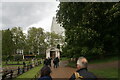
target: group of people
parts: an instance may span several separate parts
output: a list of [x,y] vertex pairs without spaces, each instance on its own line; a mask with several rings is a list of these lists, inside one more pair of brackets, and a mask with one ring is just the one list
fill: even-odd
[[52,58],[46,58],[44,61],[44,65],[46,66],[50,66],[51,68],[51,62]]
[[56,58],[55,57],[53,61],[54,65],[54,68],[57,68],[59,65],[59,58],[57,57]]
[[[52,58],[49,58],[49,57],[44,60],[44,65],[47,66],[51,67],[51,64]],[[53,60],[54,68],[57,68],[59,65],[59,61],[60,61],[58,57],[55,57]]]
[[[87,68],[88,66],[88,62],[86,58],[84,57],[79,57],[79,59],[77,61],[77,67],[76,65],[77,69],[78,70],[73,73],[73,75],[68,79],[71,80],[97,80],[97,78],[93,73],[89,72]],[[44,66],[41,70],[41,77],[37,80],[52,80],[52,76],[51,78],[50,74],[52,72],[49,66]],[[54,61],[54,60],[53,59],[53,61]]]

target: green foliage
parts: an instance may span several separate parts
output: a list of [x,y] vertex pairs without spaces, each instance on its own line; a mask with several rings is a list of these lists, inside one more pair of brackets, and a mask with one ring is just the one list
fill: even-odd
[[[47,48],[50,47],[57,47],[57,43],[58,45],[59,43],[64,41],[62,37],[62,36],[55,34],[56,33],[44,32],[45,31],[41,28],[32,27],[30,29],[29,27],[28,34],[23,33],[23,31],[21,27],[13,27],[10,31],[10,29],[0,31],[2,32],[2,52],[3,58],[1,59],[5,60],[9,60],[14,58],[11,56],[15,56],[15,59],[19,57],[18,55],[14,55],[17,53],[17,50],[23,50],[23,54],[28,54],[26,55],[33,54],[38,55],[39,58],[40,57],[44,57],[46,56],[42,54],[45,54]],[[41,55],[39,57],[38,53],[39,54]],[[22,59],[21,57],[20,59]]]
[[41,55],[36,55],[36,58],[40,59],[41,58],[45,58],[45,54],[39,54]]
[[8,58],[6,57],[12,56],[13,52],[14,44],[13,39],[12,41],[13,36],[10,30],[8,29],[6,30],[2,30],[2,56],[5,57],[4,60]]
[[74,61],[72,61],[68,63],[67,66],[74,68],[76,68],[76,62]]
[[[90,69],[91,72],[98,76],[98,78],[107,78],[111,78],[111,80],[113,80],[113,78],[117,78],[116,79],[119,77],[118,74],[118,69],[116,68],[109,68],[105,69],[101,69],[97,70],[99,69],[91,70]],[[110,80],[110,79],[109,79],[109,80]]]
[[16,61],[22,60],[23,58],[23,56],[21,55],[15,55],[14,58]]
[[43,52],[44,50],[42,49],[45,49],[45,42],[44,41],[45,37],[45,33],[44,33],[42,28],[38,28],[32,27],[33,28],[29,28],[28,33],[28,40],[27,38],[29,49],[30,47],[30,51],[34,53]]
[[64,39],[61,35],[55,34],[53,31],[52,33],[48,32],[46,34],[46,42],[49,47],[51,46],[52,47],[56,47],[60,48],[59,44],[62,43],[64,43]]
[[57,20],[61,25],[61,26],[65,28],[65,40],[67,44],[63,48],[63,55],[65,55],[71,57],[78,57],[82,55],[84,56],[91,55],[114,55],[119,53],[120,46],[117,44],[119,44],[119,40],[120,32],[119,34],[120,29],[119,24],[120,26],[119,20],[120,22],[120,3],[102,3],[104,2],[98,3],[74,3],[76,2],[67,3],[61,2],[59,6],[59,10],[57,12]]
[[13,38],[12,39],[14,42],[14,50],[16,54],[16,50],[19,49],[24,49],[25,47],[25,39],[26,37],[21,28],[22,27],[15,27],[11,29],[12,35],[13,33]]
[[34,67],[34,68],[30,70],[25,73],[24,73],[16,78],[12,80],[26,79],[28,78],[29,79],[34,79],[35,75],[37,75],[37,74],[43,66],[44,65],[39,65],[41,66]]

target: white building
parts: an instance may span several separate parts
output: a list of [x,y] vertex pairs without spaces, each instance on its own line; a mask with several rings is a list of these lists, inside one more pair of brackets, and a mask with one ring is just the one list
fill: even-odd
[[61,25],[56,22],[56,18],[54,17],[53,17],[51,28],[51,32],[53,32],[59,35],[65,36],[65,29],[64,28],[60,26]]
[[[53,32],[64,37],[65,35],[65,29],[64,28],[60,26],[61,25],[56,22],[56,18],[54,16],[53,18],[51,28],[51,32]],[[60,58],[61,50],[58,50],[60,49],[53,47],[51,47],[47,49],[46,52],[46,58],[50,57],[53,58],[57,57]],[[58,43],[61,45],[63,43]]]
[[54,48],[50,48],[46,50],[46,58],[50,58],[50,57],[54,59],[56,57],[60,58],[60,52],[62,52],[58,49],[53,47]]

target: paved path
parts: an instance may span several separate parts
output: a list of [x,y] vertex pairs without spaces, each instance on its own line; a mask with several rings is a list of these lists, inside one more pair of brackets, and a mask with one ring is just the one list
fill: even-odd
[[[52,72],[51,75],[53,79],[58,78],[64,80],[68,80],[71,76],[73,73],[74,72],[77,70],[75,68],[67,67],[66,66],[68,62],[69,61],[61,61],[60,64],[61,65],[57,68],[53,68],[53,63],[52,65],[52,69],[51,67]],[[114,61],[112,62],[103,63],[95,64],[89,64],[88,68],[89,70],[98,69],[103,69],[108,68],[108,66],[111,68],[118,68],[118,61]]]
[[76,69],[68,67],[66,67],[66,66],[68,62],[66,61],[62,61],[61,63],[60,61],[60,66],[57,68],[53,68],[53,63],[52,65],[52,69],[51,67],[52,72],[51,75],[53,79],[58,78],[56,79],[60,79],[64,80],[62,79],[66,80],[70,78],[74,71],[75,73]]

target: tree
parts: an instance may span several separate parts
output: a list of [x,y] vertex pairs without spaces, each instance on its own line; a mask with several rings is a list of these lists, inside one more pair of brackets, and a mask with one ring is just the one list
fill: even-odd
[[46,33],[46,42],[48,47],[58,47],[56,46],[64,43],[64,39],[63,36],[56,34],[52,32],[53,33],[47,32]]
[[3,60],[8,60],[10,58],[7,58],[13,56],[13,53],[14,43],[12,39],[13,37],[13,35],[9,29],[5,30],[2,30],[2,52]]
[[28,43],[30,47],[31,52],[36,53],[41,52],[42,53],[44,49],[45,44],[44,46],[45,42],[44,43],[45,38],[45,35],[42,28],[38,28],[32,27],[33,28],[29,28],[28,33],[28,38],[27,36],[28,42]]
[[74,3],[76,2],[68,3],[63,3],[61,2],[59,6],[59,10],[57,11],[57,15],[56,15],[58,23],[60,23],[65,29],[65,36],[66,34],[65,40],[67,43],[67,44],[64,48],[64,53],[69,54],[71,58],[72,57],[77,57],[83,55],[83,56],[97,55],[103,55],[117,53],[119,52],[119,48],[120,48],[118,44],[119,42],[119,38],[118,36],[120,35],[119,32],[120,29],[118,25],[119,25],[120,17],[120,3]]
[[22,27],[15,27],[11,29],[12,34],[13,34],[14,48],[14,53],[18,53],[15,51],[19,50],[17,49],[24,50],[25,46],[25,40],[26,42],[25,38],[26,40],[26,36],[23,32],[21,28]]

